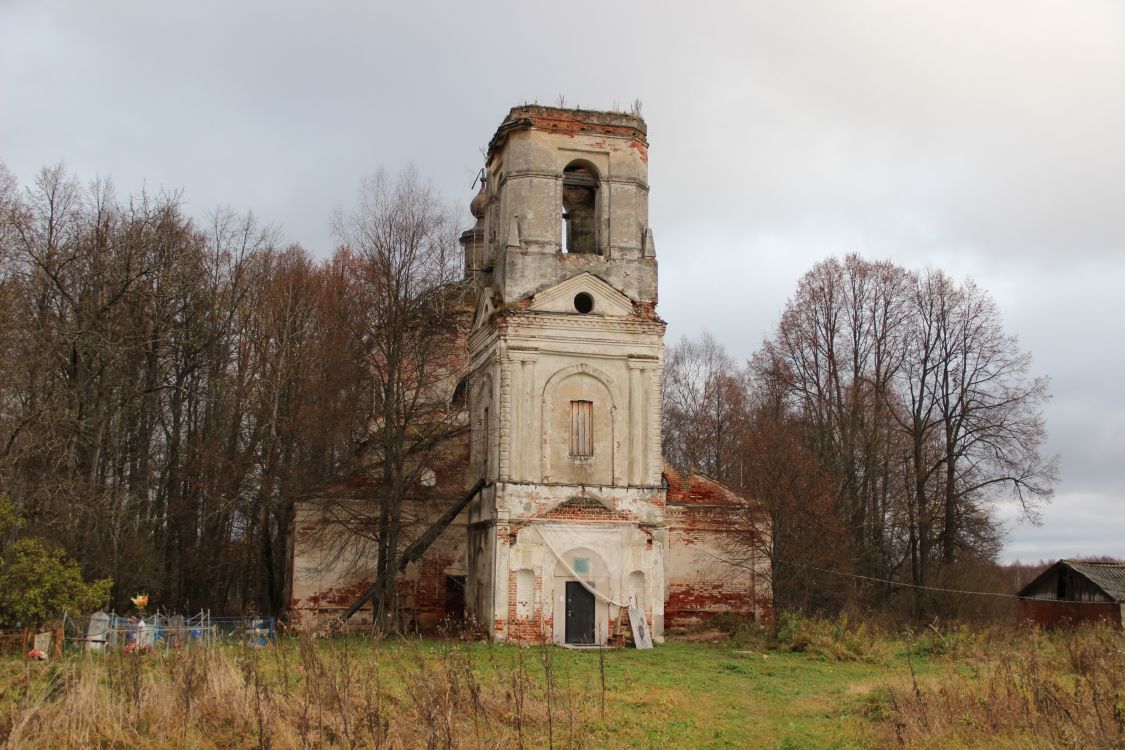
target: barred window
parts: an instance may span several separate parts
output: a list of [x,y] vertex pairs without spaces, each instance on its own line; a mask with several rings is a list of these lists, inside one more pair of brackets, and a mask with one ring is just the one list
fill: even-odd
[[588,457],[593,455],[593,449],[592,430],[593,426],[592,401],[571,401],[571,432],[570,455],[580,457]]

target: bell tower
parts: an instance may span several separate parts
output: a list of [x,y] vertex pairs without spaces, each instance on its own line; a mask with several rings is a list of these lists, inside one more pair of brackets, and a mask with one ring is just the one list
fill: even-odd
[[621,610],[632,603],[656,637],[662,635],[666,561],[665,494],[661,481],[660,392],[665,324],[656,316],[657,264],[648,216],[647,127],[640,117],[629,114],[533,106],[513,107],[489,143],[480,192],[470,204],[477,226],[463,234],[466,275],[476,280],[480,292],[469,338],[470,370],[468,388],[472,431],[470,483],[483,476],[490,484],[470,508],[468,607],[497,640],[605,643],[624,619]]

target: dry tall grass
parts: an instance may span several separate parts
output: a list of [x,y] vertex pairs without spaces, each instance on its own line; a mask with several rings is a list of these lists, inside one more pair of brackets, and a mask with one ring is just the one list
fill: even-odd
[[[576,748],[619,744],[658,745],[668,736],[692,736],[695,744],[728,741],[727,735],[775,744],[790,731],[792,747],[807,747],[815,731],[800,700],[769,702],[781,691],[840,696],[815,713],[819,723],[826,709],[836,717],[817,730],[815,747],[838,747],[841,722],[848,722],[864,746],[922,748],[1125,748],[1125,637],[1120,630],[1099,628],[1047,633],[1031,630],[925,629],[917,634],[888,636],[861,623],[790,618],[775,636],[738,631],[728,644],[681,644],[652,652],[573,654],[548,646],[527,649],[435,641],[291,638],[263,650],[236,647],[192,648],[141,654],[76,655],[52,664],[0,659],[0,748],[202,748]],[[607,690],[606,661],[620,670]],[[773,723],[774,732],[753,730],[752,723]]]
[[266,649],[195,648],[142,655],[129,654],[89,655],[54,666],[8,662],[9,673],[0,677],[7,694],[0,698],[0,748],[19,748],[445,748],[584,747],[588,723],[597,718],[598,697],[590,682],[570,681],[561,690],[550,648],[504,650],[501,659],[451,643],[406,642],[377,648],[357,639],[318,641],[302,639]]
[[916,643],[937,645],[943,654],[958,659],[962,672],[931,687],[914,680],[911,687],[885,690],[880,713],[885,744],[911,748],[985,747],[990,748],[1039,748],[1085,750],[1120,750],[1125,747],[1125,637],[1119,628],[1102,626],[1049,633],[1033,630],[996,632],[973,635],[960,630],[947,637],[939,634],[919,639]]

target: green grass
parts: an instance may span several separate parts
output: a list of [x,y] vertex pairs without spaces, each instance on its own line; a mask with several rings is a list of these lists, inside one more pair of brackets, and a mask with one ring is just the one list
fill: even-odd
[[[799,635],[768,650],[762,640],[738,638],[721,643],[667,642],[648,652],[626,649],[599,652],[432,640],[347,638],[312,640],[285,639],[264,650],[235,647],[140,654],[72,655],[55,664],[29,663],[14,657],[0,659],[0,747],[228,748],[369,747],[570,747],[843,749],[894,746],[937,748],[1091,747],[1104,736],[1111,744],[1125,729],[1086,720],[1082,743],[1038,742],[1055,730],[1029,726],[1024,718],[1042,713],[1023,686],[1034,684],[1038,696],[1054,682],[1062,686],[1052,705],[1076,693],[1086,675],[1097,675],[1089,696],[1067,705],[1076,716],[1097,705],[1106,717],[1125,707],[1125,695],[1114,695],[1122,665],[1121,635],[1106,631],[1073,643],[1064,636],[1000,637],[963,632],[915,637],[875,637],[829,624],[806,621]],[[1045,661],[1025,669],[1041,653]]]
[[[554,672],[553,705],[555,746],[682,747],[717,748],[869,748],[872,728],[859,709],[867,693],[890,682],[909,680],[909,668],[901,653],[882,664],[831,661],[814,655],[741,650],[729,645],[669,642],[647,652],[627,649],[598,652],[549,647],[545,653]],[[526,694],[528,747],[546,744],[544,648],[389,639],[379,642],[350,638],[316,641],[316,653],[331,669],[368,675],[377,670],[379,687],[386,695],[389,706],[410,704],[408,685],[448,683],[451,663],[467,664],[483,691],[510,702],[512,690],[522,689]],[[0,673],[0,710],[18,712],[24,694],[45,696],[38,710],[49,713],[53,691],[47,685],[65,675],[72,684],[81,672],[104,671],[100,678],[109,688],[105,699],[129,702],[128,671],[134,664],[141,669],[137,684],[148,684],[176,671],[183,652],[160,656],[74,655],[54,665],[28,664],[13,658],[4,659]],[[254,660],[275,693],[293,692],[312,679],[310,672],[299,667],[299,648],[295,640],[282,640],[275,648],[257,652],[228,648],[230,658]],[[511,683],[521,658],[528,678],[521,688]],[[148,718],[135,727],[143,737],[148,726],[157,735],[160,722]],[[602,718],[601,657],[605,657],[605,714]],[[939,671],[948,667],[926,664],[926,671]]]
[[[631,747],[786,748],[869,748],[871,728],[859,710],[867,693],[890,682],[905,683],[911,678],[906,659],[901,653],[882,664],[829,661],[821,657],[798,653],[745,652],[730,646],[670,642],[650,651],[623,650],[606,653],[607,693],[607,719],[594,735],[607,743]],[[597,669],[597,655],[566,651],[559,658],[574,679],[588,679]],[[948,665],[924,664],[924,672],[931,673],[948,669]]]
[[[671,644],[652,653],[623,653],[608,660],[609,682],[623,706],[619,739],[632,746],[644,741],[651,745],[708,746],[714,747],[777,746],[787,738],[800,738],[807,747],[815,740],[857,733],[839,731],[839,705],[829,694],[845,689],[849,679],[857,681],[871,678],[871,667],[853,665],[833,671],[826,663],[800,655],[788,654],[763,655],[735,653],[727,648]],[[654,712],[647,709],[646,700],[669,706],[669,712]]]

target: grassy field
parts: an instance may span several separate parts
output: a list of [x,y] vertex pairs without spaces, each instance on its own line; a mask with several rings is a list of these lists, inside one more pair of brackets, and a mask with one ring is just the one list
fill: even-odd
[[392,639],[285,639],[264,650],[230,647],[136,654],[76,655],[53,665],[10,659],[0,660],[0,747],[142,748],[485,747],[864,748],[868,747],[1125,748],[1125,644],[1119,631],[1097,630],[1061,635],[1010,631],[878,636],[843,623],[797,621],[771,640],[744,632],[716,643],[672,641],[651,650],[576,651],[552,647],[521,648],[449,641]]

